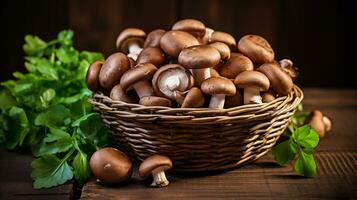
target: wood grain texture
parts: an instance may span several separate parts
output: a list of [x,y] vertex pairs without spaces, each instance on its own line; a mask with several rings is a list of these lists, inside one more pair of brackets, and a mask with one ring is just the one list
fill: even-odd
[[11,152],[8,151],[1,146],[0,147],[0,199],[3,200],[18,199],[25,200],[33,200],[35,199],[42,200],[70,199],[72,195],[73,185],[72,183],[68,183],[64,185],[49,189],[36,190],[32,188],[32,181],[30,176],[31,172],[31,168],[30,164],[33,159],[32,156],[25,153]]
[[325,90],[310,88],[304,90],[305,97],[304,104],[306,110],[321,109],[323,113],[327,115],[333,119],[333,129],[320,144],[315,155],[315,159],[318,167],[318,175],[314,178],[303,178],[295,174],[290,166],[280,167],[275,163],[271,153],[265,156],[254,163],[231,171],[204,173],[185,173],[175,174],[169,173],[170,185],[166,188],[158,189],[149,187],[150,180],[140,180],[135,172],[132,180],[127,183],[109,187],[101,185],[93,180],[88,182],[83,189],[81,199],[90,199],[236,199],[240,198],[247,199],[288,199],[352,199],[357,198],[357,144],[356,140],[357,128],[356,120],[357,116],[357,90]]

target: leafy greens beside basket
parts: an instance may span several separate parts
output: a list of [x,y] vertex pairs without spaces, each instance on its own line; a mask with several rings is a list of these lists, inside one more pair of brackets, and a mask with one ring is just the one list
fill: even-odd
[[32,172],[31,176],[34,180],[34,188],[47,188],[62,184],[74,177],[80,184],[84,183],[91,174],[88,164],[90,156],[98,149],[109,144],[106,133],[106,128],[98,114],[93,112],[91,106],[87,101],[91,94],[84,81],[88,66],[95,60],[103,60],[103,56],[99,53],[77,50],[72,46],[73,32],[68,29],[59,33],[57,39],[47,42],[36,36],[26,35],[23,49],[26,54],[25,61],[26,73],[17,72],[13,73],[15,80],[9,80],[1,83],[0,94],[0,141],[9,149],[29,149],[37,159],[32,162]]

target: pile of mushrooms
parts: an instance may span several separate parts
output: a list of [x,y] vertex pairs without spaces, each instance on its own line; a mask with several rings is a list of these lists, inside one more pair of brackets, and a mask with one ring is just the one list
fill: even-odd
[[114,100],[129,103],[138,103],[145,106],[157,106],[191,108],[206,107],[220,109],[233,107],[245,104],[256,104],[269,102],[280,96],[288,95],[292,90],[294,81],[298,75],[297,69],[289,59],[275,60],[275,54],[270,44],[263,37],[256,35],[245,35],[237,43],[233,36],[228,33],[211,29],[198,20],[192,19],[185,19],[177,22],[173,25],[171,30],[164,30],[160,29],[154,30],[147,34],[143,30],[136,28],[127,28],[120,33],[116,42],[117,52],[109,56],[104,62],[96,61],[91,64],[88,70],[86,79],[88,88],[94,91],[101,91]]

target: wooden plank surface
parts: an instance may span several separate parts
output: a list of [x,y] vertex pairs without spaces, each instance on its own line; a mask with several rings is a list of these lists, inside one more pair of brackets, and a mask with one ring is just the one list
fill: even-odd
[[316,199],[336,199],[338,198],[349,199],[357,198],[357,144],[356,140],[357,128],[357,90],[325,90],[313,89],[304,89],[305,99],[304,104],[306,110],[319,109],[333,119],[333,129],[328,135],[320,144],[315,155],[318,167],[318,175],[314,178],[303,178],[295,174],[290,166],[279,167],[274,161],[270,152],[255,163],[240,168],[235,170],[217,173],[195,174],[169,174],[170,186],[160,189],[147,187],[151,184],[149,180],[141,181],[135,172],[132,180],[127,183],[108,187],[95,182],[94,180],[88,182],[83,188],[81,198],[86,200],[93,199],[206,199],[235,199],[239,198],[250,199],[264,198],[265,199],[303,199],[307,198]]
[[0,146],[0,199],[3,200],[17,199],[26,200],[57,200],[69,199],[72,197],[73,185],[72,183],[68,183],[64,185],[57,187],[49,189],[45,189],[37,190],[32,188],[32,181],[30,176],[31,172],[31,168],[30,164],[33,159],[32,156],[24,153],[10,152]]

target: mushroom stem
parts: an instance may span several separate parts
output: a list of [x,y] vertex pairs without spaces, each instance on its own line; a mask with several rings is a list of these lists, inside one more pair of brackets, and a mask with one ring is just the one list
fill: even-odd
[[324,124],[326,132],[330,131],[332,127],[332,125],[331,121],[328,117],[324,116],[323,116],[322,120]]
[[129,45],[129,52],[127,56],[133,58],[136,62],[136,60],[138,56],[142,50],[142,48],[138,45],[139,44],[135,42],[131,42]]
[[225,100],[225,96],[227,95],[221,94],[215,94],[217,95],[212,95],[210,100],[209,107],[212,108],[217,108],[222,109],[224,108]]
[[260,96],[260,92],[259,88],[255,87],[247,87],[245,88],[244,89],[244,104],[257,103],[257,104],[262,103],[262,97]]
[[164,172],[165,171],[159,171],[157,172],[152,172],[153,178],[154,179],[151,185],[153,187],[164,187],[168,185],[169,183],[169,181],[168,181]]
[[147,80],[142,80],[144,81],[140,81],[134,84],[133,87],[134,88],[136,92],[140,99],[141,98],[147,96],[152,96],[153,94],[153,89],[151,85],[149,84]]
[[211,77],[211,73],[210,68],[204,68],[200,69],[193,69],[192,72],[195,82],[195,85],[198,87],[200,87],[202,82],[207,79]]

